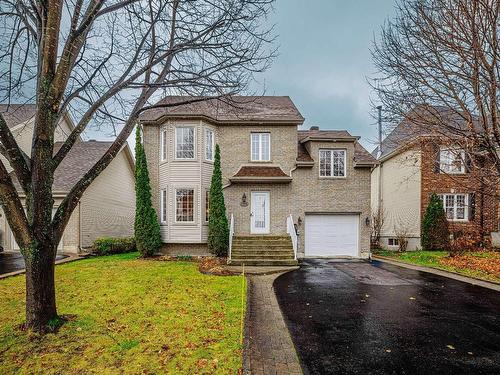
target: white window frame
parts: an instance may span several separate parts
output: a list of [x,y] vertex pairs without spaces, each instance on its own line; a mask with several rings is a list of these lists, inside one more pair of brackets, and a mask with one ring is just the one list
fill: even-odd
[[[388,238],[388,246],[393,247],[399,247],[399,240],[396,238],[390,237],[392,238]],[[392,244],[389,242],[393,242]]]
[[[252,162],[267,162],[271,161],[271,132],[251,132],[250,137],[250,157]],[[268,158],[264,160],[264,154],[262,144],[263,146],[263,136],[268,136]],[[254,144],[253,140],[254,136],[258,136],[258,150],[257,155],[258,153],[257,159],[254,158]]]
[[[195,160],[196,158],[196,127],[194,126],[176,126],[175,129],[174,135],[175,141],[174,154],[174,158],[177,160]],[[178,149],[178,144],[177,137],[178,139],[177,132],[181,129],[192,129],[193,133],[193,157],[179,157],[177,147]]]
[[[441,198],[444,210],[448,221],[459,222],[469,222],[469,194],[465,193],[454,193],[452,194],[439,194],[438,196]],[[457,200],[457,196],[464,196],[464,218],[462,219],[457,218],[457,213],[458,207]],[[447,202],[447,197],[453,197],[453,206],[451,207],[453,210],[453,218],[448,218],[447,207],[448,209]]]
[[[215,149],[215,132],[213,129],[209,128],[205,128],[205,160],[213,162],[214,161]],[[209,143],[208,139],[208,136],[209,132],[211,135],[211,139]],[[211,156],[210,158],[208,154],[209,152],[209,145],[210,147]]]
[[[466,169],[465,150],[458,148],[450,147],[440,148],[439,163],[439,168],[441,173],[452,174],[466,174]],[[460,157],[461,162],[461,166],[460,170],[452,170],[453,166],[452,165],[452,158],[453,154]],[[443,160],[451,161],[451,163],[444,163]]]
[[[347,149],[329,149],[321,148],[318,152],[318,172],[320,178],[338,178],[342,179],[347,177],[347,163],[346,165],[347,157]],[[343,175],[334,175],[334,151],[340,152],[339,151],[343,153]],[[321,164],[321,152],[330,152],[330,162],[331,166],[330,171],[330,175],[322,175]]]
[[[204,222],[207,223],[209,222],[210,202],[210,198],[209,200],[210,193],[210,190],[206,188],[205,193],[205,197],[204,216]],[[208,211],[207,209],[208,207]]]
[[163,225],[167,223],[167,213],[168,195],[166,187],[165,189],[160,189],[160,221]]
[[163,161],[167,160],[167,138],[168,136],[167,129],[168,128],[165,127],[161,128],[160,141],[161,146],[160,147],[160,160]]
[[[174,208],[175,206],[174,213],[174,218],[176,223],[192,223],[190,224],[195,223],[196,213],[196,189],[188,187],[184,187],[180,188],[176,188],[175,191],[175,195]],[[178,192],[182,190],[188,190],[193,192],[193,201],[192,216],[192,220],[190,221],[178,220],[178,215],[177,196]]]

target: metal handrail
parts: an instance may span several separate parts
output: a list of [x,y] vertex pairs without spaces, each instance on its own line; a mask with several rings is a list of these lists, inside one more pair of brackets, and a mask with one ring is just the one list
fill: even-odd
[[234,218],[233,214],[231,214],[230,219],[230,225],[229,240],[229,244],[228,259],[231,259],[232,244],[234,233]]
[[290,236],[291,239],[294,252],[294,260],[297,260],[297,249],[298,239],[297,234],[293,220],[293,218],[291,214],[287,217],[287,232]]

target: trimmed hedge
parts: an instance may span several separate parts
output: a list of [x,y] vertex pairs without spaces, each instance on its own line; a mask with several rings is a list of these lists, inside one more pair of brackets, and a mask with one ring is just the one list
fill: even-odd
[[136,245],[134,237],[122,238],[117,238],[106,237],[102,238],[99,238],[94,241],[92,249],[94,254],[99,255],[108,255],[125,253],[132,252],[136,251]]

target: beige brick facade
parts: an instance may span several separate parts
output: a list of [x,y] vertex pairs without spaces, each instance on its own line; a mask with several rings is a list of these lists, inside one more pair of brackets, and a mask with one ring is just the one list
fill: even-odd
[[[216,142],[220,145],[225,201],[228,215],[233,215],[235,220],[235,234],[240,235],[250,234],[251,195],[252,191],[268,191],[270,195],[270,234],[286,234],[286,218],[291,214],[297,225],[300,220],[302,224],[298,225],[299,239],[298,256],[304,256],[304,226],[306,214],[315,213],[359,214],[359,256],[368,257],[370,231],[366,221],[370,214],[370,167],[354,168],[354,141],[338,142],[324,142],[312,141],[308,142],[307,148],[315,162],[313,168],[296,168],[297,148],[297,128],[296,124],[228,125],[215,125],[202,122],[201,126],[216,126]],[[160,130],[165,126],[177,126],[174,120],[166,120],[160,124],[144,125],[144,142],[148,163],[154,202],[159,202],[159,190],[169,184],[173,177],[162,175],[170,172],[179,161],[169,160],[170,168],[165,168],[160,160]],[[260,165],[279,166],[284,172],[292,177],[292,182],[282,183],[231,183],[230,178],[236,174],[242,165]],[[345,178],[320,178],[318,160],[320,148],[338,148],[347,150],[347,174]],[[271,136],[271,160],[267,162],[252,162],[250,152],[251,143],[250,138],[252,132],[269,132]],[[189,234],[192,243],[204,242],[204,232],[207,227],[198,220],[197,224],[198,232]],[[204,199],[197,199],[195,215],[201,218],[204,212]],[[165,252],[182,252],[176,243],[170,240],[171,244],[165,247]],[[197,140],[197,148],[203,149],[203,142]],[[170,237],[177,229],[173,227],[169,229]],[[244,194],[246,198],[246,205],[242,202]],[[155,204],[157,210],[159,215],[159,204]],[[197,245],[196,254],[200,251]],[[186,173],[186,180],[190,178]],[[174,195],[169,195],[172,200]]]

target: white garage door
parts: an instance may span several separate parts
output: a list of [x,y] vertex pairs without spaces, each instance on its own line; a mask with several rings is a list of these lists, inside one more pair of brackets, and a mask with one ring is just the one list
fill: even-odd
[[358,239],[359,215],[326,214],[322,215],[317,214],[306,215],[305,222],[305,257],[311,257],[318,256],[322,257],[335,256],[343,256],[358,257]]

